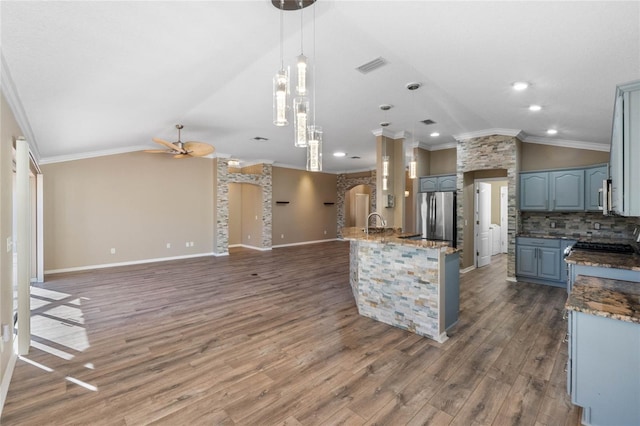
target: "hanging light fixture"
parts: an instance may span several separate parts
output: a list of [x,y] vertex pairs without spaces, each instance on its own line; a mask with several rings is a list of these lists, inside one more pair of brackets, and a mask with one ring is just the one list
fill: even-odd
[[313,66],[314,70],[313,89],[313,117],[312,122],[308,129],[307,160],[307,170],[314,172],[322,171],[322,144],[323,134],[322,127],[316,124],[316,84],[317,76],[315,72],[316,56],[315,38],[316,29],[315,25],[316,19],[314,6],[313,13]]
[[284,30],[283,23],[284,0],[280,0],[280,53],[281,67],[274,77],[273,82],[273,123],[277,126],[286,126],[289,124],[287,118],[287,107],[289,91],[289,74],[288,69],[285,69],[283,55],[283,34]]
[[300,49],[301,53],[298,57],[297,66],[297,79],[296,92],[297,96],[294,100],[293,104],[294,116],[294,145],[297,147],[307,147],[308,141],[308,136],[307,132],[309,112],[309,102],[307,96],[307,89],[306,85],[307,77],[307,59],[303,51],[303,1],[299,0],[298,2],[300,9]]
[[[411,159],[409,163],[409,179],[417,179],[417,162],[416,153],[415,130],[415,119],[411,121],[413,121],[412,140],[412,155]],[[407,84],[407,89],[414,92],[421,87],[421,83],[414,83],[416,82]],[[413,107],[414,113],[416,109],[415,102],[415,93],[412,98]]]

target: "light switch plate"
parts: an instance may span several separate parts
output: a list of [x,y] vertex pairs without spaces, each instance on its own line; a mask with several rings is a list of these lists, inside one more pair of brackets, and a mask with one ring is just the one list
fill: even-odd
[[11,252],[13,249],[13,244],[12,237],[7,237],[6,242],[6,247],[7,252]]

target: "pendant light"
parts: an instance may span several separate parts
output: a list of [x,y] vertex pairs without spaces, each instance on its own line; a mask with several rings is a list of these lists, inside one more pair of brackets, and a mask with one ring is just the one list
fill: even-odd
[[280,0],[280,53],[281,67],[274,77],[273,82],[273,123],[277,126],[288,126],[287,111],[287,107],[289,92],[289,75],[288,70],[284,68],[283,49],[283,34],[284,30],[283,23],[284,0]]
[[[409,163],[409,179],[417,179],[417,162],[416,153],[415,130],[415,119],[411,121],[413,121],[412,140],[412,154],[411,159]],[[414,92],[421,87],[421,83],[410,83],[405,87],[409,90]],[[415,93],[412,97],[413,110],[415,114],[416,107],[415,104]]]
[[313,73],[314,77],[313,82],[313,119],[311,124],[308,129],[307,160],[307,170],[314,172],[322,171],[322,144],[323,134],[322,127],[316,124],[316,85],[317,75],[315,71],[316,57],[316,49],[315,45],[316,37],[316,29],[315,25],[316,21],[315,12],[315,6],[314,4],[313,15]]
[[308,136],[307,131],[308,127],[309,107],[309,101],[307,97],[307,89],[306,85],[307,77],[307,59],[303,52],[303,1],[299,0],[300,12],[300,30],[301,34],[300,39],[301,43],[300,47],[301,52],[298,57],[297,68],[297,79],[296,92],[297,96],[294,100],[293,104],[294,114],[294,145],[297,147],[307,147],[308,141]]

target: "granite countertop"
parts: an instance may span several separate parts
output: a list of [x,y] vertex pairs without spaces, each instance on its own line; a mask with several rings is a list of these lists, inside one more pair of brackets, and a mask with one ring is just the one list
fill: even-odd
[[593,315],[640,324],[640,283],[579,275],[574,282],[573,288],[566,302],[566,309]]
[[590,266],[610,268],[624,269],[636,271],[640,271],[640,255],[636,254],[627,254],[600,252],[573,249],[569,255],[564,259],[567,263],[572,264]]
[[348,240],[368,241],[372,242],[387,243],[416,247],[442,249],[448,254],[456,253],[458,249],[449,246],[448,242],[440,241],[418,240],[407,239],[409,237],[419,235],[414,233],[403,233],[400,228],[389,228],[382,230],[378,228],[373,228],[376,232],[371,232],[367,235],[362,228],[352,227],[344,227],[341,233],[343,239]]

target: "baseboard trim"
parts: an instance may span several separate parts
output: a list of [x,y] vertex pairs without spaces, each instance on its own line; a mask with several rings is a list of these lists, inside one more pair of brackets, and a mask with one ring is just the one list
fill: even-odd
[[466,268],[460,270],[460,273],[464,274],[469,272],[477,268],[473,265]]
[[77,267],[66,268],[50,270],[45,270],[45,274],[52,274],[70,272],[82,271],[96,269],[100,269],[121,266],[126,266],[174,260],[187,259],[192,258],[212,256],[221,256],[228,255],[228,253],[219,254],[213,253],[199,253],[199,254],[157,258],[146,259],[134,261],[118,262],[116,263],[92,265]]
[[13,348],[8,348],[12,350],[12,354],[7,365],[7,367],[3,375],[2,381],[0,385],[0,416],[2,415],[2,411],[4,406],[9,388],[10,383],[15,366],[17,359],[17,353],[13,352]]
[[270,247],[265,248],[259,247],[243,244],[233,244],[235,245],[230,245],[227,247],[232,248],[236,248],[238,247],[245,248],[253,250],[262,251],[271,251],[272,248]]
[[295,246],[314,244],[335,241],[343,241],[337,238],[333,238],[335,239],[317,240],[309,241],[294,243],[275,245],[272,246],[272,248],[279,248]]

